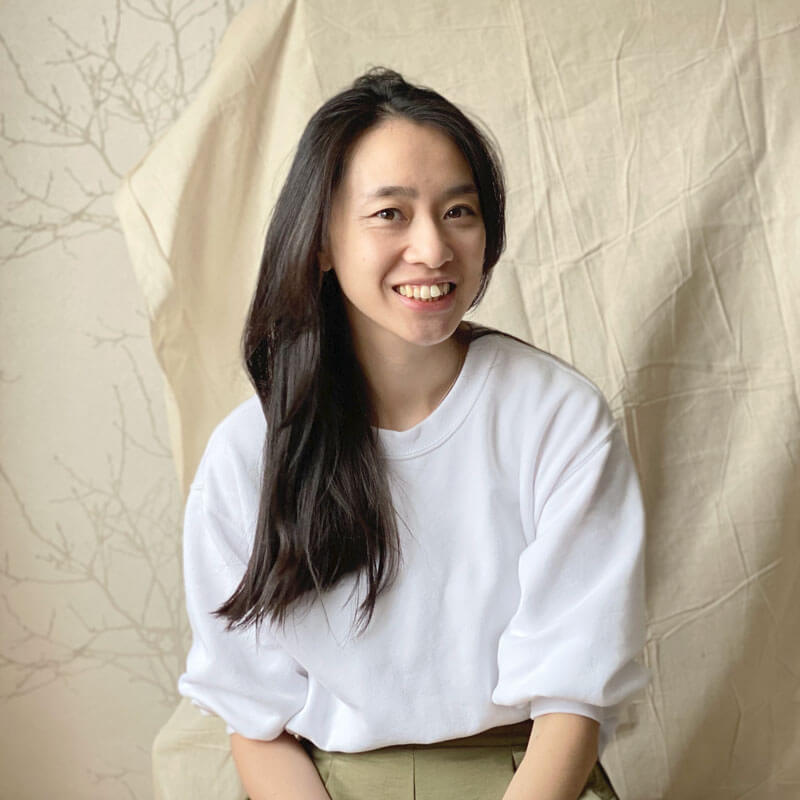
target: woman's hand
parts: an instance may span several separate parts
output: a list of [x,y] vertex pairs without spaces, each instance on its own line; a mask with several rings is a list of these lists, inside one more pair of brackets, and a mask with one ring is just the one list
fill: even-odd
[[535,718],[525,755],[504,795],[502,800],[577,800],[598,757],[598,739],[599,723],[592,719],[580,715],[561,713],[551,713]]
[[285,731],[272,741],[252,740],[236,734],[231,734],[231,749],[236,767],[250,800],[330,800],[314,763],[298,740]]

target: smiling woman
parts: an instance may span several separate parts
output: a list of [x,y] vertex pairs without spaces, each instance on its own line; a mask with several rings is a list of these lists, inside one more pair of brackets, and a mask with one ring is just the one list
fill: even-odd
[[400,419],[418,421],[432,411],[442,399],[444,388],[453,384],[463,359],[463,342],[452,336],[481,287],[486,236],[479,200],[469,164],[451,138],[435,128],[399,117],[388,119],[361,136],[350,152],[343,178],[334,195],[326,243],[320,256],[323,271],[333,269],[342,293],[355,352],[364,369],[379,427],[390,428]]
[[464,322],[463,315],[480,301],[505,243],[504,188],[498,157],[479,128],[443,96],[376,68],[321,106],[306,127],[271,221],[243,340],[243,356],[257,394],[223,419],[208,442],[187,502],[184,537],[186,598],[194,639],[179,690],[202,708],[226,720],[235,762],[251,799],[449,800],[614,798],[598,760],[622,708],[648,679],[636,659],[643,645],[643,515],[638,482],[623,438],[599,389],[567,364],[511,336]]

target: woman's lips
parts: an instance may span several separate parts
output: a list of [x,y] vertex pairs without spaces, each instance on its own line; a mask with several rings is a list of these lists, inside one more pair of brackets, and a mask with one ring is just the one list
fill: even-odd
[[401,302],[408,307],[415,310],[431,312],[444,311],[449,310],[454,304],[454,296],[457,288],[453,287],[447,295],[431,300],[424,300],[403,296],[395,288],[394,293]]

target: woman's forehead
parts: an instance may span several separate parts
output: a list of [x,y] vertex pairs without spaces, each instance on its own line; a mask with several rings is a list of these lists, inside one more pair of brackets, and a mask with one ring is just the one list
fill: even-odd
[[372,128],[362,135],[354,145],[347,159],[342,185],[352,200],[363,201],[392,194],[417,194],[434,189],[452,189],[457,186],[467,187],[473,183],[471,168],[458,147],[448,135],[433,126],[420,124],[401,118],[392,118]]

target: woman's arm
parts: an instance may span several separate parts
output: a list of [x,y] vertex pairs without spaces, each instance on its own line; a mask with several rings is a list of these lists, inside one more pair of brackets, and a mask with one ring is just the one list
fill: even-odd
[[290,734],[285,731],[272,741],[252,740],[236,734],[231,734],[231,750],[241,780],[251,800],[331,800],[313,762],[301,744]]
[[563,713],[550,713],[535,718],[525,755],[504,795],[502,800],[577,800],[598,757],[598,737],[599,723],[592,719],[579,715]]

